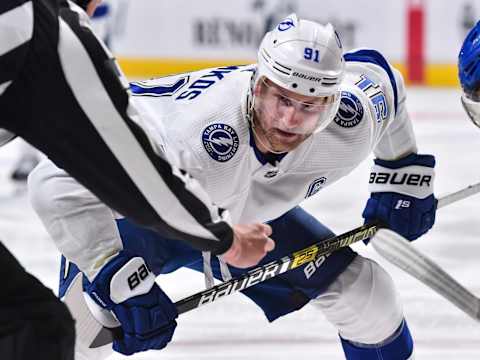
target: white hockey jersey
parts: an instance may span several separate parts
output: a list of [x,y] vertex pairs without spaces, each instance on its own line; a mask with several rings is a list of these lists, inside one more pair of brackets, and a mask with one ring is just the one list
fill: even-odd
[[[162,115],[162,120],[142,125],[151,136],[153,142],[163,147],[170,161],[191,174],[202,184],[217,205],[229,210],[234,223],[257,221],[264,222],[278,217],[321,189],[333,183],[350,172],[373,151],[382,159],[395,159],[417,150],[405,106],[405,97],[402,78],[398,72],[369,62],[347,61],[346,76],[341,88],[342,92],[340,109],[334,121],[324,130],[315,134],[275,164],[264,163],[256,156],[246,116],[246,98],[254,66],[224,67],[131,84],[138,101],[150,107],[153,113]],[[372,56],[382,57],[377,52],[362,50]]]
[[[274,165],[264,161],[255,148],[246,117],[246,99],[255,65],[222,67],[132,83],[134,99],[155,116],[139,124],[149,134],[152,144],[165,153],[170,162],[189,173],[200,182],[215,203],[230,212],[233,223],[265,222],[276,218],[349,173],[373,151],[377,157],[388,160],[399,158],[417,150],[410,120],[405,107],[405,92],[402,78],[399,72],[391,68],[378,52],[365,49],[346,54],[346,75],[341,86],[341,105],[336,117],[327,128],[311,136],[296,149],[290,152]],[[114,226],[106,227],[99,212],[100,203],[91,199],[86,200],[88,192],[71,179],[67,187],[62,187],[66,176],[51,163],[45,163],[31,177],[31,191],[43,192],[45,181],[49,183],[56,199],[69,198],[68,207],[78,207],[67,220],[64,215],[68,209],[63,208],[63,214],[51,214],[53,208],[36,203],[37,211],[60,249],[83,270],[90,269],[101,253],[112,254],[121,241]],[[87,221],[90,215],[88,234],[73,234],[73,230],[82,233],[82,221]],[[111,211],[102,210],[106,218],[111,217]],[[45,191],[41,201],[50,201]],[[98,244],[99,233],[106,240]],[[82,254],[73,249],[88,249]],[[58,226],[58,219],[63,217],[62,226]]]

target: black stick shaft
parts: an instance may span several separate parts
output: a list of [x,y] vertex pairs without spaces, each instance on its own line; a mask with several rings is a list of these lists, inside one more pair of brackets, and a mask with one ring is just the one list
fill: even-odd
[[240,276],[224,282],[209,289],[197,293],[176,302],[175,305],[179,314],[181,314],[204,305],[211,303],[219,299],[245,289],[289,271],[329,253],[357,242],[373,237],[380,227],[380,223],[376,222],[368,225],[361,226],[350,231],[315,244],[279,259],[253,269]]
[[[379,228],[383,227],[380,222],[373,222],[373,223],[361,226],[340,235],[319,242],[315,244],[279,259],[253,269],[240,276],[227,281],[208,289],[197,293],[176,302],[175,305],[179,314],[181,314],[189,311],[255,285],[284,273],[316,259],[322,256],[359,241],[365,240],[374,236]],[[103,327],[89,347],[94,348],[108,344],[123,336],[121,328],[110,329]]]

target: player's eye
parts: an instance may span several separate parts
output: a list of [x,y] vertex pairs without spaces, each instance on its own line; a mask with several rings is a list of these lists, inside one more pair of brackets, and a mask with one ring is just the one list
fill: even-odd
[[313,104],[307,103],[302,103],[302,110],[305,111],[311,111],[316,107]]
[[287,107],[292,106],[292,101],[286,97],[281,95],[278,95],[277,97],[280,104]]

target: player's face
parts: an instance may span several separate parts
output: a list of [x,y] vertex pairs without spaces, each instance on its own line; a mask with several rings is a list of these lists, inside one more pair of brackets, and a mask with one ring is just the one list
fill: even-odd
[[254,93],[255,97],[254,114],[254,131],[257,147],[263,152],[275,152],[279,153],[291,151],[297,147],[316,130],[321,122],[329,120],[327,117],[331,117],[335,103],[335,96],[312,97],[298,94],[283,88],[277,85],[265,78],[258,80]]

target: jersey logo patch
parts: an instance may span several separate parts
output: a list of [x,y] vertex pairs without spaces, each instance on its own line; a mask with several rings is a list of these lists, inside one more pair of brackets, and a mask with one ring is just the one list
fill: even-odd
[[239,139],[235,130],[226,124],[216,123],[210,125],[206,128],[204,130],[202,134],[202,141],[203,145],[210,157],[219,162],[225,162],[231,159],[237,151],[239,146]]
[[336,124],[342,127],[347,128],[351,128],[357,126],[361,121],[363,119],[364,111],[363,107],[359,99],[355,95],[351,93],[346,91],[342,91],[341,96],[341,100],[337,114],[334,120]]
[[321,177],[319,178],[314,180],[310,185],[307,191],[305,198],[307,198],[314,195],[315,194],[319,191],[320,191],[323,186],[326,183],[327,179],[326,177]]
[[274,169],[276,170],[271,170],[266,172],[264,176],[266,178],[271,178],[275,177],[278,173],[278,169]]
[[277,28],[278,30],[282,32],[288,30],[293,27],[295,27],[295,25],[292,19],[291,18],[287,18],[280,22]]

